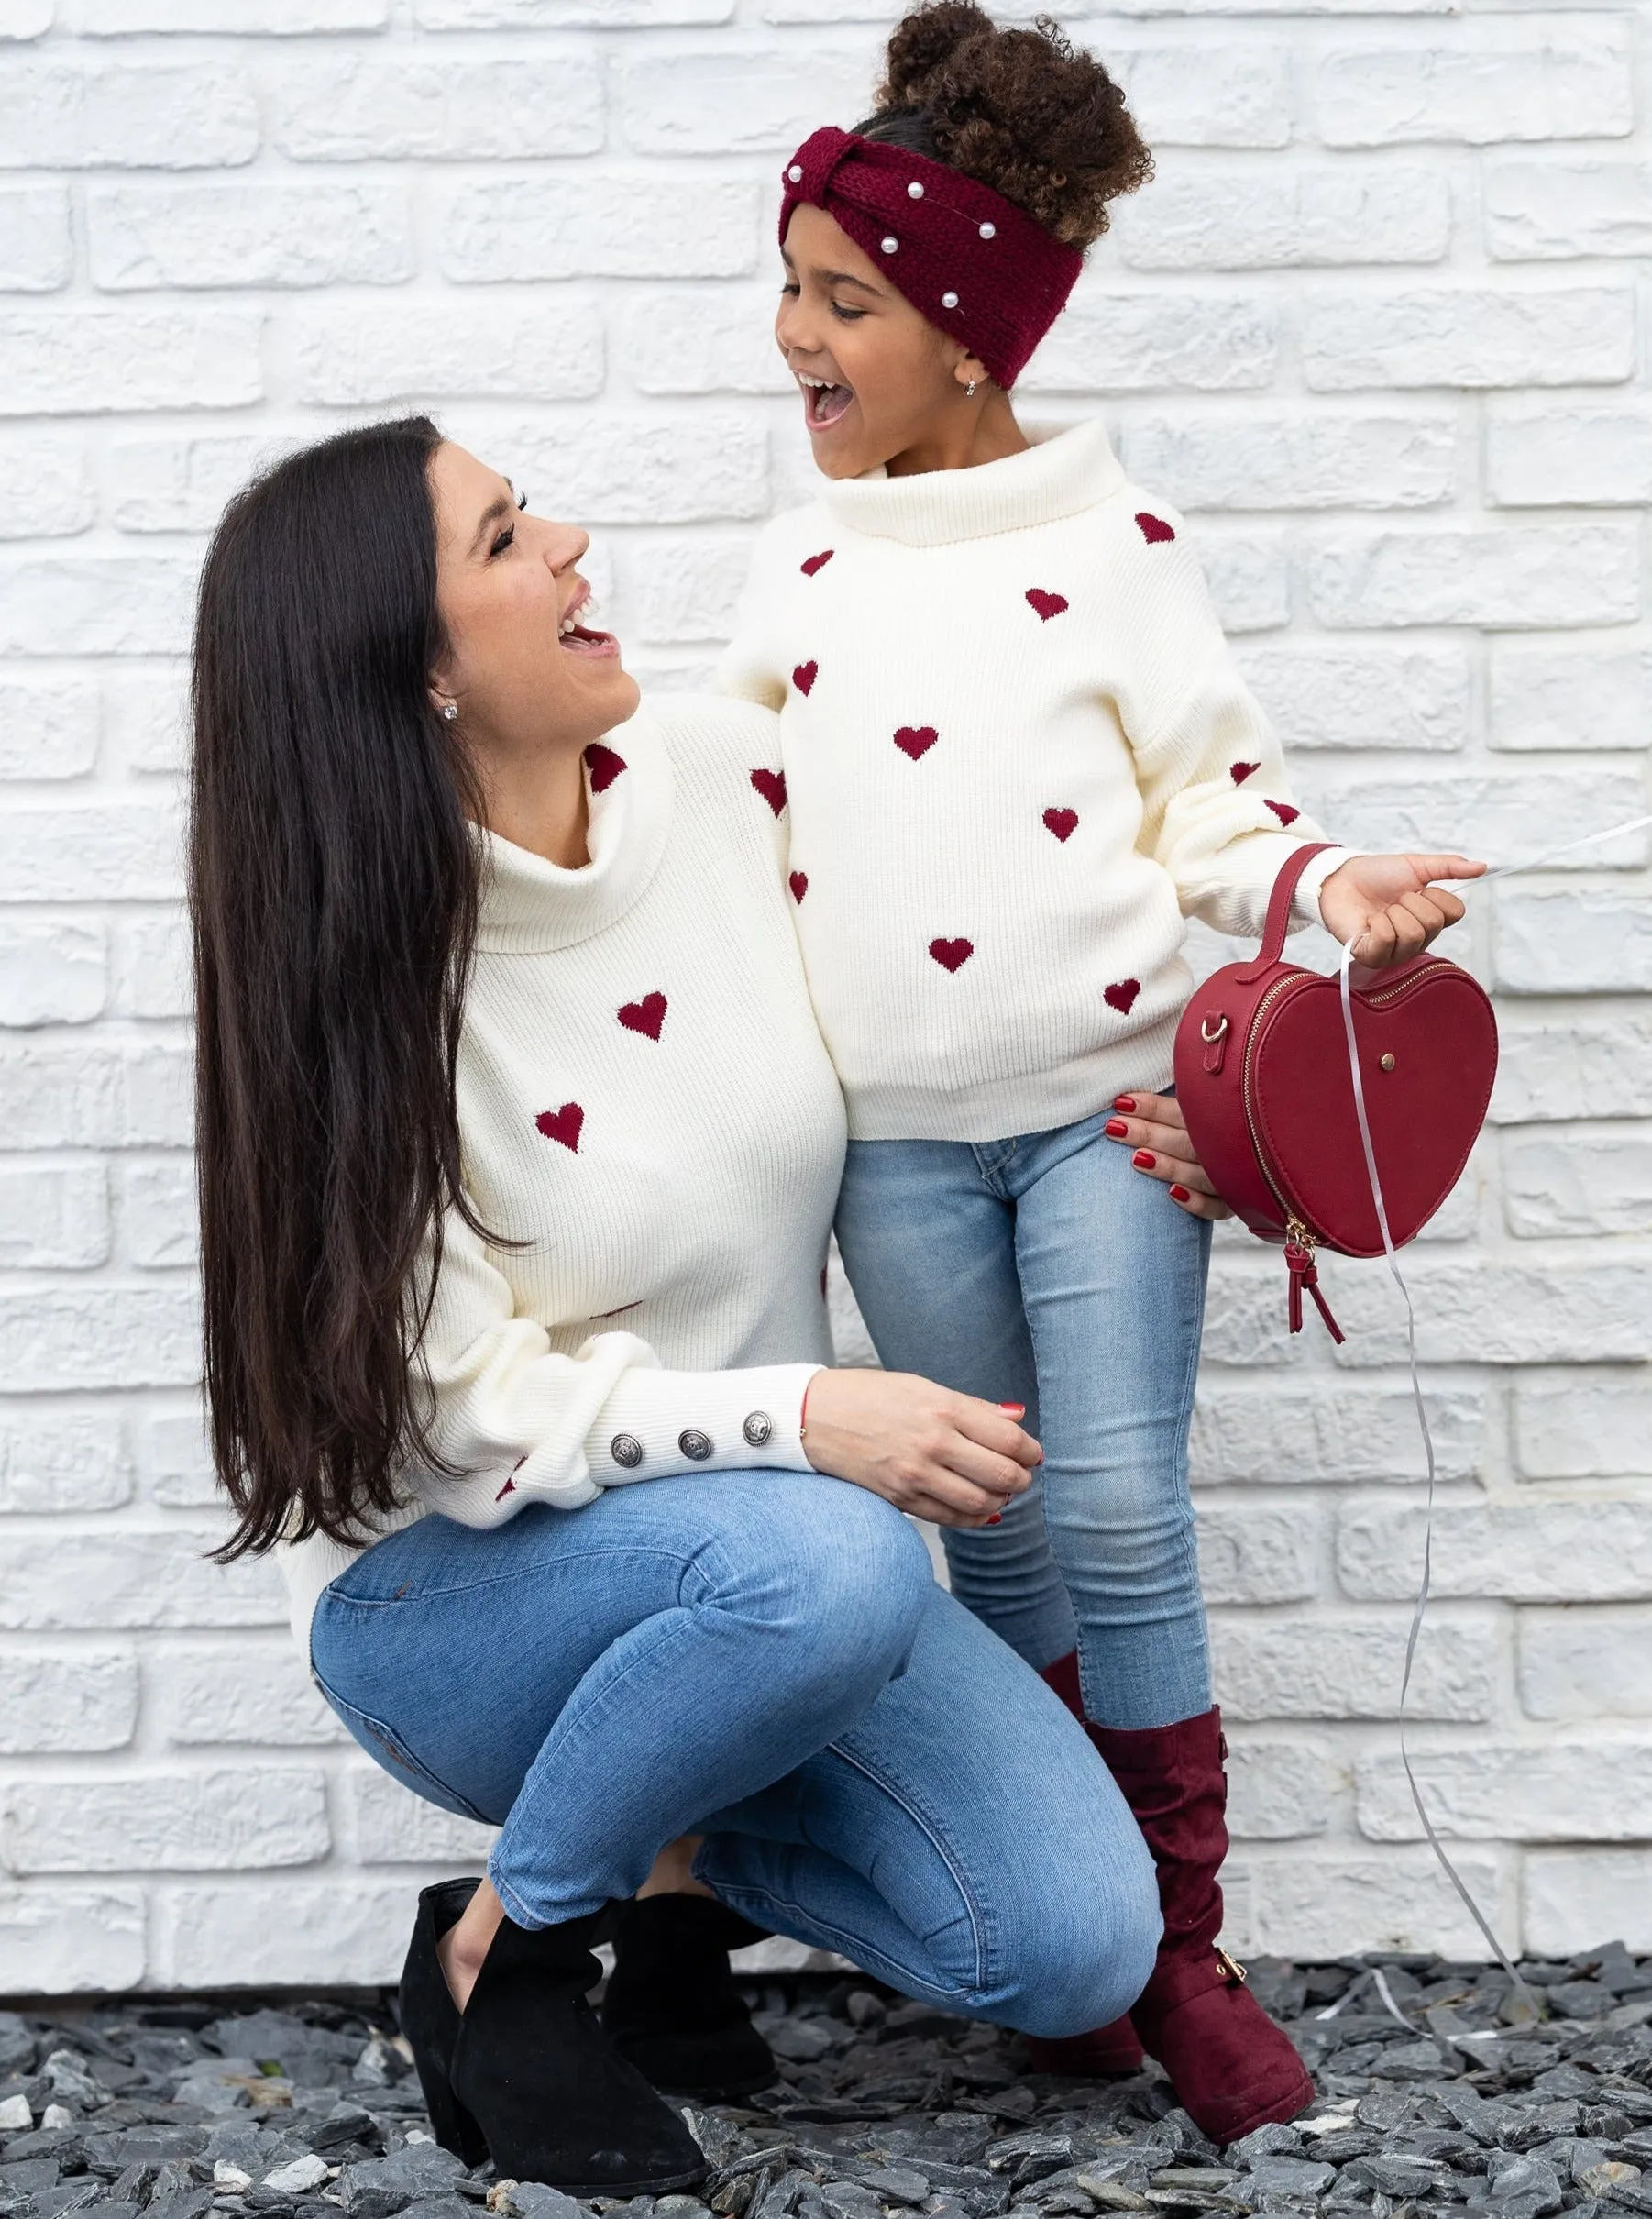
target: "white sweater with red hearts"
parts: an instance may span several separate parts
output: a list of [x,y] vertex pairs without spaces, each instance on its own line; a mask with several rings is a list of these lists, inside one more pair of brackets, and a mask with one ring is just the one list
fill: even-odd
[[[789,885],[814,1007],[847,1098],[853,1137],[989,1141],[1071,1123],[1108,1106],[1118,1092],[1168,1084],[1174,1029],[1193,984],[1182,950],[1188,914],[1229,933],[1259,934],[1273,878],[1298,844],[1323,837],[1292,803],[1279,742],[1237,670],[1176,512],[1128,483],[1100,425],[1033,437],[1027,452],[970,469],[827,482],[818,502],[776,519],[761,538],[741,627],[719,674],[722,689],[778,710],[790,822]],[[1316,918],[1318,887],[1348,853],[1336,849],[1308,866],[1298,899],[1298,921]]]
[[[471,1527],[499,1526],[531,1503],[577,1510],[610,1485],[702,1470],[809,1466],[799,1438],[806,1384],[832,1355],[822,1282],[845,1141],[842,1098],[812,1017],[782,884],[777,724],[770,712],[724,700],[658,701],[588,753],[591,861],[572,872],[485,834],[489,866],[457,1071],[467,1192],[495,1245],[450,1215],[424,1347],[433,1395],[432,1446],[463,1478],[409,1473],[405,1509],[375,1534],[436,1511]],[[281,1550],[301,1647],[320,1592],[359,1553],[319,1537]]]

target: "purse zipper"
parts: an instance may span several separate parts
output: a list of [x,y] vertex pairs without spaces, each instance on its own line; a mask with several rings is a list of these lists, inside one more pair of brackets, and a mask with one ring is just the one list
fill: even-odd
[[1335,1343],[1341,1344],[1346,1339],[1330,1310],[1319,1286],[1316,1261],[1316,1239],[1296,1212],[1281,1196],[1253,1115],[1250,1080],[1255,1043],[1261,1020],[1267,1010],[1289,990],[1310,982],[1313,975],[1293,972],[1268,988],[1259,1002],[1249,1027],[1241,1075],[1241,1096],[1254,1154],[1285,1224],[1284,1257],[1288,1273],[1287,1313],[1289,1332],[1295,1334],[1303,1329],[1302,1292],[1306,1288]]

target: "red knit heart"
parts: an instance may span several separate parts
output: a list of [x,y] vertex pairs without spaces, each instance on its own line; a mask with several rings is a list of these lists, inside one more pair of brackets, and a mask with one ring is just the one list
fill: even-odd
[[935,727],[901,727],[894,733],[894,744],[913,761],[919,760],[937,741],[939,735]]
[[1026,592],[1025,599],[1044,623],[1067,611],[1069,604],[1064,596],[1034,587]]
[[593,743],[584,750],[584,758],[588,767],[591,789],[596,794],[603,793],[628,767],[625,759],[614,751],[600,743]]
[[789,887],[795,901],[800,904],[808,890],[809,881],[807,875],[798,871],[792,871],[789,876]]
[[668,1004],[665,993],[655,990],[647,994],[642,1000],[622,1006],[616,1012],[622,1025],[655,1042],[659,1040]]
[[966,938],[936,938],[930,943],[929,951],[931,958],[950,973],[955,974],[975,952],[972,942]]
[[535,1119],[536,1129],[545,1137],[554,1140],[577,1154],[585,1116],[582,1107],[575,1101],[565,1102],[558,1110],[541,1112]]
[[1140,990],[1140,982],[1133,977],[1107,985],[1104,989],[1104,999],[1111,1007],[1128,1016]]
[[818,675],[818,663],[812,659],[796,666],[792,674],[794,683],[799,692],[806,696],[809,694]]
[[1079,820],[1076,812],[1069,808],[1050,808],[1042,812],[1042,823],[1063,845],[1078,824]]
[[1236,762],[1229,767],[1229,776],[1236,787],[1240,785],[1261,767],[1259,762]]
[[761,767],[753,769],[750,775],[751,784],[768,804],[776,816],[779,816],[787,806],[787,795],[784,772]]
[[1289,827],[1301,814],[1299,809],[1267,798],[1265,804],[1276,816],[1283,827]]
[[829,548],[806,558],[800,565],[802,574],[809,577],[813,577],[832,560],[835,550]]
[[1176,535],[1173,528],[1170,524],[1148,512],[1136,513],[1135,521],[1148,544],[1173,541]]

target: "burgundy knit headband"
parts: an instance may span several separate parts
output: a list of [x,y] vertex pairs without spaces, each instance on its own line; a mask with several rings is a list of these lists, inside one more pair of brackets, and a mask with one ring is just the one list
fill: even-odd
[[785,190],[778,233],[783,245],[795,208],[804,201],[826,212],[927,320],[964,345],[1007,391],[1062,309],[1083,266],[1081,251],[1062,242],[996,190],[931,159],[829,127],[817,130],[799,147],[782,174]]

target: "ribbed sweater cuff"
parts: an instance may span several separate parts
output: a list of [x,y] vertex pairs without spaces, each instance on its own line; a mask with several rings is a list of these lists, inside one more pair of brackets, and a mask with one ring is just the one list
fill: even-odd
[[1316,857],[1305,867],[1296,888],[1293,906],[1293,919],[1295,923],[1310,924],[1322,922],[1318,900],[1325,881],[1344,864],[1365,852],[1343,846],[1334,846]]
[[587,1436],[586,1453],[592,1479],[603,1487],[702,1470],[811,1468],[801,1443],[801,1413],[806,1388],[821,1365],[802,1363],[703,1373],[671,1372],[632,1365],[616,1383]]

